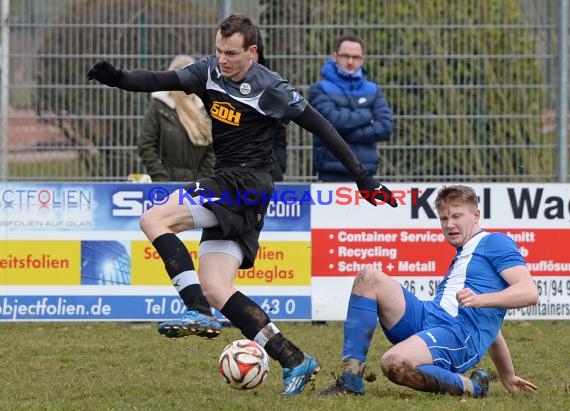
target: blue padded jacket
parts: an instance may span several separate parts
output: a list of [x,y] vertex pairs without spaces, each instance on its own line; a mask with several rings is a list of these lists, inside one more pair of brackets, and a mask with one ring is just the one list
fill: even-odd
[[[385,97],[380,88],[376,83],[366,80],[363,68],[352,74],[345,71],[330,58],[323,66],[321,72],[323,79],[311,85],[309,92],[309,102],[317,110],[333,125],[368,171],[370,175],[375,175],[378,168],[379,156],[377,146],[377,142],[390,139],[393,127],[392,111]],[[313,165],[320,181],[353,181],[353,179],[340,162],[328,151],[316,134],[313,138]]]

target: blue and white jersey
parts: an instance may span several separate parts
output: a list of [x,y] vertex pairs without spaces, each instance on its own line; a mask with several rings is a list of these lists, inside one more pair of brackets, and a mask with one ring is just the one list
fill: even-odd
[[[458,248],[448,272],[439,286],[434,299],[425,305],[430,314],[426,317],[426,327],[441,326],[443,322],[447,322],[451,325],[459,322],[471,337],[481,358],[495,339],[502,325],[506,312],[505,308],[462,308],[457,301],[455,293],[464,288],[469,288],[478,294],[498,292],[509,286],[499,274],[503,271],[512,267],[526,264],[515,242],[503,233],[479,231],[462,247]],[[445,311],[449,317],[440,311]]]

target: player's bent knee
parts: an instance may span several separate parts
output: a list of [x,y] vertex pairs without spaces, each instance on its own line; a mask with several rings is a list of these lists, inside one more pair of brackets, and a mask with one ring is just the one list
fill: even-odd
[[403,384],[405,380],[405,377],[409,371],[410,367],[407,363],[402,357],[398,355],[393,353],[387,352],[381,358],[380,363],[380,367],[384,375],[391,381],[398,384]]
[[208,301],[212,301],[212,300],[216,299],[216,291],[215,287],[211,287],[208,283],[205,282],[201,284],[201,286],[202,292]]
[[144,213],[140,216],[139,221],[139,226],[142,231],[146,233],[150,226],[151,222],[151,218],[146,215],[148,214]]
[[159,235],[170,231],[162,224],[161,220],[147,211],[139,218],[139,224],[140,228],[151,241]]
[[367,268],[358,273],[354,281],[354,289],[362,288],[365,289],[370,289],[371,285],[376,284],[382,281],[382,276],[387,276],[379,270],[370,268]]
[[378,270],[369,268],[366,268],[358,273],[356,278],[361,282],[362,282],[366,283],[371,281],[379,272]]
[[222,308],[234,291],[232,288],[222,288],[207,284],[202,284],[202,291],[208,302],[211,306],[219,310],[223,309]]

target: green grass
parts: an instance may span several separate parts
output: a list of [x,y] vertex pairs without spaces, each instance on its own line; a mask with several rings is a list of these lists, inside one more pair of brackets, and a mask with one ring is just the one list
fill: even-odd
[[[268,410],[272,411],[283,410],[422,410],[426,409],[449,410],[570,410],[570,321],[552,321],[518,322],[512,321],[505,324],[504,332],[510,347],[518,374],[539,386],[539,393],[516,396],[509,395],[495,378],[492,382],[491,397],[483,399],[464,399],[418,392],[392,384],[379,371],[378,360],[388,344],[379,330],[372,344],[367,373],[376,374],[376,380],[365,384],[367,394],[362,397],[323,398],[315,396],[315,390],[323,389],[333,382],[332,374],[339,371],[343,324],[334,321],[320,327],[309,323],[278,323],[279,328],[298,345],[320,359],[322,370],[315,384],[298,397],[287,399],[278,397],[281,387],[281,367],[272,360],[269,380],[256,391],[236,391],[224,384],[216,369],[218,356],[226,343],[243,337],[236,328],[224,329],[221,337],[212,341],[192,337],[176,340],[169,340],[157,334],[154,323],[0,323],[0,410]],[[485,358],[481,365],[492,370],[490,359]]]

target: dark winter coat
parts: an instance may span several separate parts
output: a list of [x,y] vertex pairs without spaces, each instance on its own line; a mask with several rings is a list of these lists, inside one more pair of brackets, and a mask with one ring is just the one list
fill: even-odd
[[205,146],[194,145],[189,139],[183,126],[179,120],[175,109],[159,99],[153,97],[151,101],[143,122],[142,131],[138,143],[138,151],[148,173],[154,181],[195,181],[196,179],[213,175],[215,160],[213,145]]
[[[363,68],[352,74],[345,72],[331,59],[324,64],[321,72],[324,79],[311,85],[309,92],[309,101],[336,129],[349,145],[354,153],[371,175],[375,175],[378,169],[379,157],[377,146],[377,142],[390,139],[393,127],[392,111],[378,84],[366,80]],[[352,181],[353,179],[340,162],[327,150],[318,137],[314,135],[313,142],[313,160],[314,170],[320,181]]]
[[286,129],[286,125],[282,122],[278,122],[274,130],[273,149],[272,160],[273,158],[273,170],[271,171],[271,175],[274,181],[279,182],[284,180],[284,175],[286,171],[287,163],[287,152]]

